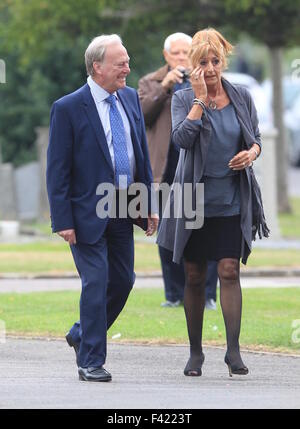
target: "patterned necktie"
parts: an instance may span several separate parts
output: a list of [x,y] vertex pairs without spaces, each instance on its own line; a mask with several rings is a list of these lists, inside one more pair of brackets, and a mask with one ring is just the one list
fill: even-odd
[[115,176],[116,186],[122,188],[126,187],[124,182],[122,178],[120,183],[120,176],[127,176],[127,187],[132,183],[131,176],[129,159],[127,149],[125,131],[124,126],[121,115],[116,105],[116,97],[112,94],[105,99],[110,105],[110,110],[109,114],[110,118],[110,124],[112,136],[112,140],[114,152],[115,168]]

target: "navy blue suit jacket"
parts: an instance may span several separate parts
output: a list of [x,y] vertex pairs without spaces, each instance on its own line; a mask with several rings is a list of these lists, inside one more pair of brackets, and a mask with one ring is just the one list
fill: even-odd
[[[114,171],[105,135],[94,100],[91,94],[89,86],[86,84],[76,91],[54,102],[51,110],[49,143],[47,157],[47,186],[50,208],[52,231],[56,232],[68,229],[75,229],[76,237],[79,242],[93,244],[100,239],[105,229],[108,218],[100,219],[96,213],[96,206],[101,197],[96,194],[97,186],[101,183],[108,182],[114,185]],[[135,182],[140,182],[146,185],[150,194],[151,185],[153,181],[147,146],[144,121],[137,92],[129,87],[116,91],[129,120],[136,163],[136,173]]]

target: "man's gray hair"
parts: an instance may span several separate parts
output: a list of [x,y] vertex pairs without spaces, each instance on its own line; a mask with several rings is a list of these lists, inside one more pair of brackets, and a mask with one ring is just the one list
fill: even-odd
[[87,48],[85,52],[85,62],[87,73],[88,75],[93,76],[94,73],[93,64],[96,61],[100,63],[104,61],[106,47],[111,44],[116,43],[122,43],[120,36],[116,34],[110,35],[101,35],[94,38],[91,42]]
[[190,44],[192,43],[192,37],[184,33],[179,32],[169,35],[165,40],[164,45],[164,49],[168,52],[169,52],[171,47],[171,43],[176,41],[179,40],[184,40]]

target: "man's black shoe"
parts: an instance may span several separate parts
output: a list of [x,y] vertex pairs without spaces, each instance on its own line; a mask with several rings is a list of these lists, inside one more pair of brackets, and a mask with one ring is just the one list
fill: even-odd
[[65,338],[69,346],[74,348],[75,353],[76,357],[76,362],[78,368],[79,366],[79,344],[74,341],[70,333],[67,333]]
[[95,368],[91,367],[87,368],[83,368],[79,367],[78,370],[79,376],[79,380],[83,381],[104,382],[108,382],[112,380],[112,378],[111,374],[102,367],[100,368]]

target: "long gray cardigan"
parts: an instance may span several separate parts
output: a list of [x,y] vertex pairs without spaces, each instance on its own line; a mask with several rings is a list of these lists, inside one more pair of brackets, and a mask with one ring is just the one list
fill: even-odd
[[[183,188],[183,183],[192,183],[195,190],[195,184],[201,182],[211,135],[211,125],[208,117],[204,111],[201,120],[188,120],[187,116],[193,104],[194,94],[192,88],[176,91],[172,99],[172,142],[180,146],[180,155],[173,184],[179,182]],[[261,142],[256,109],[250,94],[246,88],[238,85],[233,85],[222,77],[222,84],[235,109],[242,133],[242,149],[248,149],[256,142],[261,148]],[[186,229],[185,225],[186,221],[192,221],[184,216],[184,209],[183,214],[181,218],[163,216],[157,236],[157,243],[173,252],[173,261],[179,263],[186,245],[193,229]],[[241,251],[242,263],[246,263],[252,247],[252,195],[250,167],[240,171],[241,217],[242,245]],[[174,195],[171,190],[169,197],[170,213],[173,213],[174,205]]]

